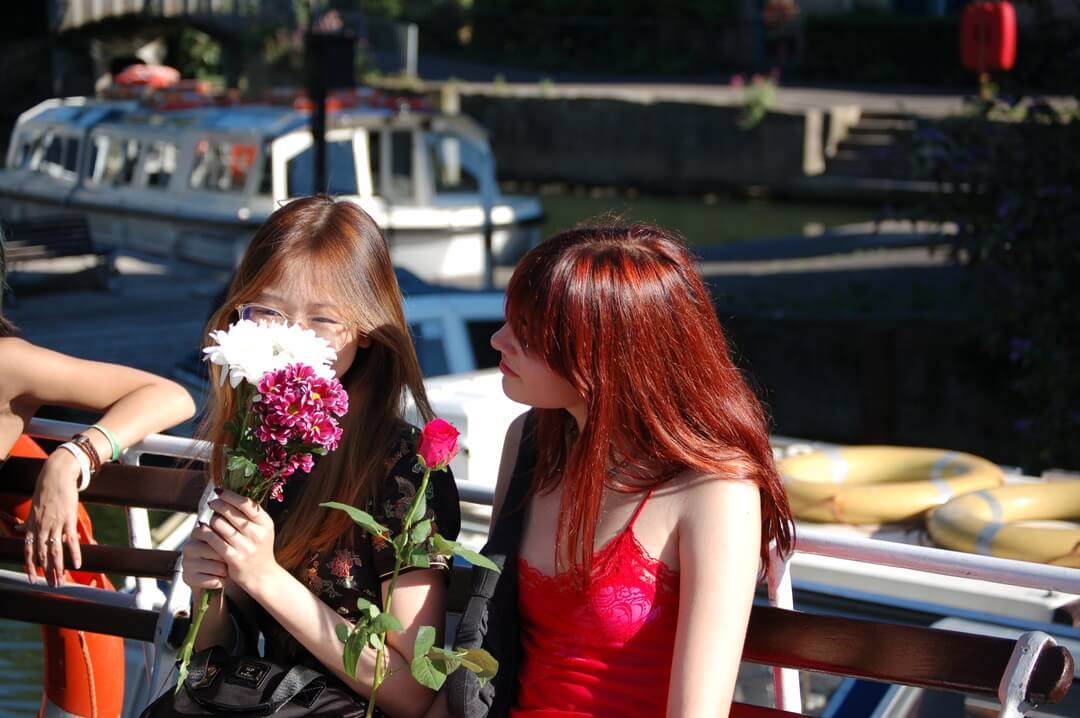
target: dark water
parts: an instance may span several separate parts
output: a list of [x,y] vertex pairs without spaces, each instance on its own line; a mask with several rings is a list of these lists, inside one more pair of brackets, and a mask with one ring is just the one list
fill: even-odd
[[582,191],[540,194],[547,217],[543,225],[543,236],[548,236],[586,221],[610,214],[628,220],[651,222],[681,232],[690,244],[702,245],[820,233],[824,229],[841,225],[870,221],[876,217],[874,207],[793,203],[759,200],[737,200],[720,197],[663,198],[645,196],[631,196],[610,191]]

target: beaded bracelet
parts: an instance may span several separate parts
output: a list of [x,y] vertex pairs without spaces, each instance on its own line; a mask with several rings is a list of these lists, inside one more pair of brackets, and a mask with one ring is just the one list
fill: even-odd
[[96,476],[100,469],[103,463],[91,439],[83,432],[72,437],[72,442],[85,452],[90,461],[91,471],[91,477]]
[[91,475],[90,459],[84,451],[77,445],[71,442],[66,442],[59,445],[58,449],[64,449],[74,456],[79,465],[81,474],[79,484],[77,489],[80,493],[89,486]]
[[110,444],[112,452],[111,460],[116,461],[119,459],[121,450],[118,442],[113,434],[105,427],[100,424],[93,424],[88,428],[96,429],[106,437]]

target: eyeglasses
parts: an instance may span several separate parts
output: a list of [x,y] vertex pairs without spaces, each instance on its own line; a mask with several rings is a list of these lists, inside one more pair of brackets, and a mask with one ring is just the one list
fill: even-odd
[[305,321],[295,320],[281,310],[264,305],[253,303],[245,303],[237,306],[236,310],[240,319],[253,321],[257,323],[297,323],[313,331],[318,336],[324,339],[336,350],[340,350],[348,340],[349,334],[349,327],[345,324],[330,316],[317,316],[310,317]]

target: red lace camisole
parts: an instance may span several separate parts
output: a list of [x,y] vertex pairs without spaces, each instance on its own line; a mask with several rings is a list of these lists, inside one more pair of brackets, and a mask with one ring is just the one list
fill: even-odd
[[595,554],[592,580],[584,593],[577,593],[568,571],[550,577],[533,568],[524,558],[519,558],[519,606],[523,654],[516,705],[510,718],[584,718],[588,717],[651,718],[665,715],[678,612],[679,583],[677,572],[647,554],[634,535],[634,525],[651,492],[647,493],[625,529]]

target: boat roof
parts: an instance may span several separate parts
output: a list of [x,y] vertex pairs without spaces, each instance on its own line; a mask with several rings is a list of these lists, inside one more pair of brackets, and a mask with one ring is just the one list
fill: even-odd
[[[273,138],[309,127],[311,116],[310,111],[272,104],[237,104],[221,106],[206,106],[178,109],[156,109],[134,101],[101,100],[86,97],[83,102],[66,101],[45,108],[33,115],[33,122],[60,124],[81,128],[103,125],[114,127],[145,127],[150,129],[189,130],[230,133],[234,132],[253,133]],[[358,106],[336,109],[327,113],[327,129],[368,126],[397,118],[415,117],[421,120],[435,117],[439,114],[426,110],[411,110],[403,112],[383,107]]]

